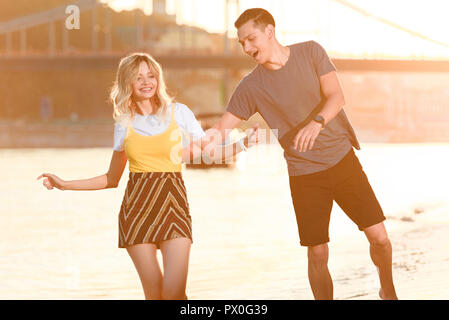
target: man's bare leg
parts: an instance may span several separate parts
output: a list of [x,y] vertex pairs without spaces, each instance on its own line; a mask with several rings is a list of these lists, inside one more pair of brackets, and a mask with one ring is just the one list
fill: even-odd
[[331,276],[328,269],[328,260],[329,252],[327,243],[314,246],[308,246],[308,273],[309,281],[315,300],[333,300],[333,285]]
[[370,255],[373,262],[377,268],[379,276],[381,288],[380,287],[379,294],[380,298],[384,300],[398,300],[393,282],[392,269],[392,247],[383,222],[382,222],[363,230],[370,244]]

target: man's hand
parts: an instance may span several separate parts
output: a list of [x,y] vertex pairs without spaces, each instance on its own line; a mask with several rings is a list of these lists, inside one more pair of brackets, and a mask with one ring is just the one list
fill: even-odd
[[309,124],[299,130],[295,137],[293,141],[294,148],[299,150],[299,152],[304,152],[312,149],[316,138],[319,134],[322,128],[321,124],[317,122],[312,120]]

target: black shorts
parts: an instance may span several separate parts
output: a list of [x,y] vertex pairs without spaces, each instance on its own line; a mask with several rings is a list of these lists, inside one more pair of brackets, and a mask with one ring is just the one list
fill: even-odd
[[381,207],[372,189],[360,163],[352,148],[346,156],[334,166],[326,170],[311,174],[289,177],[291,194],[295,211],[301,246],[313,246],[329,242],[329,228],[330,216],[334,199],[351,220],[355,222],[360,230],[384,221],[385,217]]

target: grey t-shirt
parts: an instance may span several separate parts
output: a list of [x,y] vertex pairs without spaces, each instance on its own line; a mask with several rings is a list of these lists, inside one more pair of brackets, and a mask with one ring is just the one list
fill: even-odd
[[247,120],[258,111],[272,129],[277,129],[279,140],[284,150],[284,156],[287,162],[289,175],[293,176],[309,174],[327,169],[339,162],[349,151],[353,146],[358,150],[360,147],[353,129],[343,109],[326,126],[319,134],[312,149],[302,153],[294,149],[292,142],[294,137],[301,127],[308,123],[321,109],[325,101],[320,85],[319,77],[335,69],[325,50],[314,40],[290,45],[290,55],[285,65],[277,70],[271,70],[259,65],[250,73],[242,79],[233,94],[228,104],[227,111],[243,119]]

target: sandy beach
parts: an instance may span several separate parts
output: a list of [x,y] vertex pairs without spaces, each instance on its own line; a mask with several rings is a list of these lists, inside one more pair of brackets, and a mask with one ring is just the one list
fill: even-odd
[[[2,224],[0,247],[0,299],[143,299],[139,278],[125,250],[118,248],[118,212],[127,180],[127,168],[117,189],[87,192],[46,190],[36,178],[43,172],[52,172],[67,180],[92,177],[106,172],[113,151],[108,148],[84,149],[0,149],[1,178],[0,193]],[[192,247],[187,292],[189,299],[313,299],[307,276],[306,248],[300,247],[289,189],[285,163],[278,145],[261,145],[244,155],[233,169],[187,170],[183,172],[188,194],[193,222],[194,242]],[[399,299],[449,299],[449,200],[447,186],[449,179],[449,144],[363,144],[358,155],[387,217],[386,225],[393,245],[394,278]],[[334,299],[378,299],[378,276],[369,256],[369,244],[365,237],[334,203],[330,229],[330,252],[329,267],[334,283]]]

